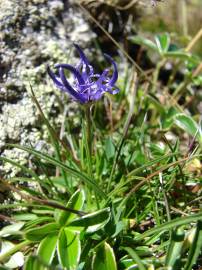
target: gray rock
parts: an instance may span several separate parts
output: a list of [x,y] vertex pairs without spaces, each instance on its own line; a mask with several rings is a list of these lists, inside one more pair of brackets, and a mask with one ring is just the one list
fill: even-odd
[[[54,87],[46,74],[46,64],[52,65],[57,62],[68,62],[70,50],[73,42],[82,43],[82,47],[87,47],[94,35],[90,30],[79,9],[73,4],[67,1],[57,0],[25,0],[21,1],[17,0],[0,0],[0,46],[1,50],[0,59],[0,154],[19,161],[19,162],[26,163],[28,159],[28,154],[16,149],[6,149],[5,144],[11,142],[22,144],[31,144],[37,147],[37,142],[42,142],[47,138],[48,134],[44,126],[40,121],[38,113],[28,93],[31,84],[44,112],[49,116],[51,123],[58,126],[61,124],[62,116],[58,115],[61,110],[56,95],[61,95]],[[8,164],[1,164],[0,170],[7,175],[14,175],[20,172]],[[71,55],[71,63],[76,61],[72,53]],[[71,107],[67,111],[71,113],[72,109],[72,104],[66,105]]]

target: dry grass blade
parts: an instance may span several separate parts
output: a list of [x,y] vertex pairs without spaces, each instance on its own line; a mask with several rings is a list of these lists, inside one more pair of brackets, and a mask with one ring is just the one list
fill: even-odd
[[108,32],[107,30],[102,27],[102,26],[90,13],[81,3],[78,3],[79,7],[86,13],[87,13],[88,17],[103,31],[106,35],[119,49],[128,59],[136,68],[146,79],[146,80],[150,81],[150,80],[147,75],[142,69],[133,59],[119,44]]
[[164,166],[160,169],[153,173],[149,175],[144,179],[137,184],[127,195],[127,197],[130,197],[131,194],[135,192],[142,186],[149,181],[154,177],[158,175],[165,170],[169,169],[171,167],[178,165],[187,161],[194,158],[195,157],[188,157],[184,158],[180,160],[173,162]]

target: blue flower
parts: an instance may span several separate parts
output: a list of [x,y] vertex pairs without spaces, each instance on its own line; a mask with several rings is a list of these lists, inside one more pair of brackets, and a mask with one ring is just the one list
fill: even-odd
[[[56,64],[55,67],[57,70],[57,75],[48,67],[47,71],[56,86],[61,90],[69,94],[74,100],[83,104],[93,101],[98,100],[103,96],[103,94],[107,92],[111,94],[115,94],[119,92],[119,89],[114,86],[118,78],[118,73],[116,64],[110,56],[104,53],[105,58],[112,64],[113,68],[113,72],[110,78],[109,73],[110,69],[106,69],[100,74],[94,73],[93,67],[90,65],[88,60],[81,48],[76,44],[74,45],[80,57],[80,62],[75,67],[71,65],[67,64]],[[69,83],[65,75],[65,69],[71,72],[74,80],[72,84]]]

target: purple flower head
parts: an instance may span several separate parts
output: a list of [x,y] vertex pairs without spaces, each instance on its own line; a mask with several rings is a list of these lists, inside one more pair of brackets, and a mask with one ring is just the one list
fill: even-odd
[[[80,61],[75,67],[71,65],[67,64],[60,64],[54,65],[58,72],[56,74],[48,67],[47,71],[56,86],[61,90],[68,93],[74,100],[83,104],[89,102],[93,101],[98,100],[103,96],[103,94],[107,92],[111,94],[115,94],[119,92],[119,89],[114,86],[118,78],[117,65],[109,55],[105,54],[104,55],[107,60],[113,67],[113,72],[110,78],[109,73],[109,69],[104,69],[101,74],[94,73],[93,67],[90,65],[88,60],[81,48],[76,44],[74,45],[80,57]],[[65,74],[65,70],[69,71],[73,76],[73,83],[70,84],[67,79]]]

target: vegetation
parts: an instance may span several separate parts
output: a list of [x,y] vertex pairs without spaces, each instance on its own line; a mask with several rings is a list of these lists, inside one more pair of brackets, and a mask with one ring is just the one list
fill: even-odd
[[[115,95],[105,94],[102,99],[85,104],[80,104],[74,117],[77,121],[66,118],[63,127],[54,127],[44,113],[35,95],[36,90],[30,86],[30,96],[38,110],[42,121],[46,126],[49,136],[48,142],[52,153],[37,150],[31,146],[10,144],[6,147],[20,149],[29,153],[31,166],[26,166],[2,156],[0,160],[11,164],[21,169],[21,176],[0,180],[1,189],[10,192],[10,200],[0,206],[5,225],[0,232],[1,242],[0,269],[11,269],[40,270],[50,269],[85,270],[111,270],[182,269],[187,270],[198,269],[202,262],[200,256],[202,244],[202,213],[200,208],[201,196],[201,178],[202,134],[201,117],[197,107],[200,100],[202,80],[201,72],[202,68],[200,56],[191,52],[192,47],[199,39],[193,39],[184,49],[173,42],[170,33],[155,34],[151,40],[140,35],[131,35],[126,38],[133,44],[139,46],[155,59],[156,65],[145,71],[134,62],[125,61],[124,68],[120,69],[117,85],[121,91]],[[94,62],[93,66],[102,66],[107,61],[103,59],[103,63]],[[120,57],[116,57],[117,66],[121,65]]]

